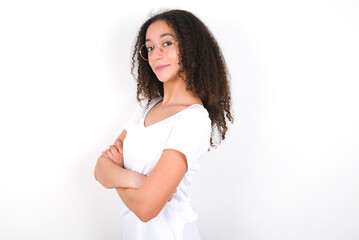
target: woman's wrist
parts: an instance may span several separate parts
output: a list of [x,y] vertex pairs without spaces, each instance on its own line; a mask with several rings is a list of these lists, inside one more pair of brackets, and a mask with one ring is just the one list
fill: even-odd
[[141,187],[146,179],[146,176],[139,174],[138,175],[135,180],[134,182],[135,184],[135,188],[137,189]]
[[136,189],[140,188],[143,184],[143,183],[146,179],[146,176],[145,176],[141,174],[130,170],[124,169],[124,175],[126,175],[127,183],[125,184],[129,187],[127,188],[132,188]]
[[124,163],[122,158],[121,161],[116,161],[112,159],[108,158],[115,163],[115,164],[124,169],[125,169],[124,167]]

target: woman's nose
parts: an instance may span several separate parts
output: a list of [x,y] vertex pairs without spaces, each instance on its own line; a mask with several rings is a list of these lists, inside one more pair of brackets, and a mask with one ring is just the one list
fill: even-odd
[[156,46],[152,52],[152,57],[155,58],[161,58],[163,55],[163,49],[158,45],[156,45]]

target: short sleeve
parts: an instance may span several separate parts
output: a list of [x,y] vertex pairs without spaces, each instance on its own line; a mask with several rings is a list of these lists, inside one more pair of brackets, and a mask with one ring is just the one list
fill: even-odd
[[166,143],[164,149],[173,149],[179,151],[185,155],[187,160],[188,170],[192,169],[192,168],[203,156],[207,152],[210,145],[211,126],[211,122],[209,118],[208,113],[205,108],[199,106],[195,106],[185,110],[183,112],[177,119],[170,133]]

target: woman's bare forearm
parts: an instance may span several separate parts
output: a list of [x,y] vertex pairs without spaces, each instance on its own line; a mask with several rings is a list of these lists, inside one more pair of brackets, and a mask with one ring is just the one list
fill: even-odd
[[185,155],[175,150],[169,149],[163,150],[163,152],[159,160],[154,168],[142,184],[140,188],[136,189],[130,188],[125,189],[123,188],[115,188],[118,194],[126,206],[141,220],[145,222],[148,221],[158,215],[167,202],[171,200],[173,194],[182,180],[187,170],[186,159]]
[[142,184],[146,177],[146,176],[140,174],[136,172],[125,169],[115,163],[110,159],[104,157],[100,157],[97,162],[95,169],[95,179],[100,182],[100,184],[109,189],[116,188],[139,188]]
[[116,188],[117,193],[123,202],[141,221],[146,222],[150,220],[158,214],[159,210],[157,213],[155,208],[148,209],[147,202],[149,200],[148,196],[144,195],[144,192],[139,189],[127,188]]

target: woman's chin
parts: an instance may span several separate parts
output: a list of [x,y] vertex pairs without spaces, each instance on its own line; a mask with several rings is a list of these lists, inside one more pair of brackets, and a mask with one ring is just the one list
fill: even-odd
[[180,79],[177,75],[177,77],[170,77],[160,76],[156,75],[158,80],[163,83],[172,82],[178,81]]
[[158,80],[163,83],[171,81],[167,78],[161,77],[157,77]]

